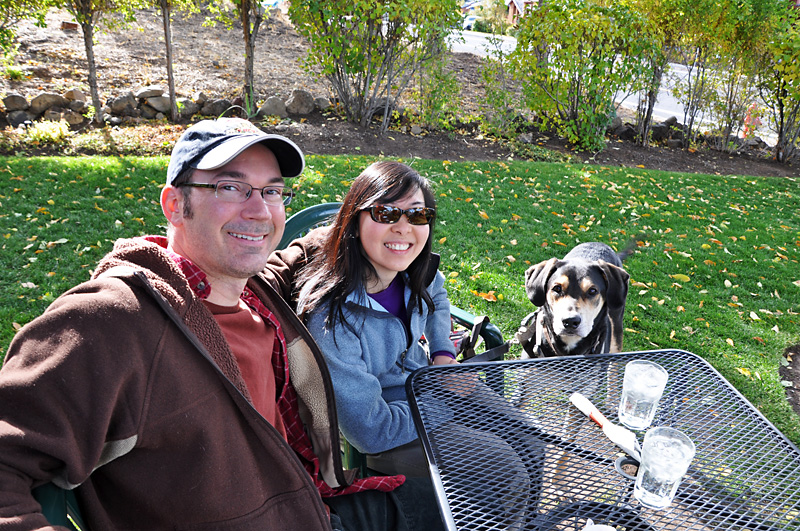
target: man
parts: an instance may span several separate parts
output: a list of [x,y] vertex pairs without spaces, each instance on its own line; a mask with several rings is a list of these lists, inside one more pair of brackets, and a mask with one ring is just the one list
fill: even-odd
[[[174,146],[160,206],[169,222],[167,235],[120,240],[99,264],[91,280],[68,291],[15,336],[0,374],[0,527],[4,529],[40,529],[48,526],[30,490],[49,481],[75,492],[88,527],[94,530],[127,529],[304,529],[382,529],[422,529],[436,513],[432,492],[403,483],[403,476],[357,479],[342,469],[332,387],[318,348],[288,305],[259,273],[284,233],[285,208],[293,194],[284,179],[302,174],[305,159],[297,146],[285,137],[265,134],[247,121],[230,118],[200,122],[187,130]],[[402,505],[412,502],[416,512],[403,515]]]

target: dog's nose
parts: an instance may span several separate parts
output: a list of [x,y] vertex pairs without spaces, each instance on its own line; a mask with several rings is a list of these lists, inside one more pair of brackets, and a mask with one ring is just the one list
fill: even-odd
[[564,328],[573,330],[577,329],[581,322],[581,316],[574,316],[563,319]]

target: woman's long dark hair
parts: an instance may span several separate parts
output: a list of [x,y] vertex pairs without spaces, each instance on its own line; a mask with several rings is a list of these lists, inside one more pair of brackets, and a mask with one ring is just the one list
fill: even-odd
[[[361,211],[375,205],[394,202],[413,194],[418,190],[422,190],[425,207],[435,208],[435,199],[429,181],[404,164],[391,161],[380,161],[370,165],[354,180],[327,234],[327,238],[306,267],[299,274],[298,283],[300,287],[298,311],[302,316],[330,302],[326,323],[332,328],[337,320],[346,325],[342,305],[349,294],[366,286],[369,278],[379,276],[368,259],[359,239],[359,220]],[[411,290],[410,307],[417,306],[421,312],[423,300],[431,312],[434,308],[433,302],[427,291],[425,281],[431,253],[434,224],[432,220],[428,237],[422,251],[406,270],[408,276],[406,284]]]

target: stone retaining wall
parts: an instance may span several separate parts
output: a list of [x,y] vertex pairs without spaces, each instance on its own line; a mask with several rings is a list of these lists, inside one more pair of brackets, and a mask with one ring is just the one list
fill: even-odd
[[[65,121],[71,126],[78,126],[89,121],[87,117],[90,105],[86,95],[79,89],[73,88],[62,94],[43,92],[29,100],[16,93],[8,94],[2,101],[3,107],[0,111],[0,119],[13,127],[38,120]],[[142,120],[163,119],[170,115],[170,99],[161,86],[148,86],[109,99],[102,108],[104,120],[111,125],[137,122]],[[304,90],[294,89],[288,101],[276,96],[269,97],[258,110],[257,117],[274,116],[285,118],[291,115],[306,115],[316,110],[326,110],[332,105],[327,97],[316,97]],[[233,106],[234,102],[227,99],[213,99],[202,93],[191,98],[181,97],[177,99],[180,120],[187,120],[194,115],[217,117]]]

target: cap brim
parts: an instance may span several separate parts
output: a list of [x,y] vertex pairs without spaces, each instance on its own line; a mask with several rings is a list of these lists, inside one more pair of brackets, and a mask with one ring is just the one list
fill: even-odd
[[275,155],[281,171],[281,175],[285,178],[291,178],[299,176],[303,171],[305,163],[303,154],[299,147],[292,141],[282,136],[266,134],[267,135],[254,135],[238,136],[225,141],[210,150],[191,165],[194,169],[211,170],[219,168],[227,164],[248,148],[259,143],[263,144]]

